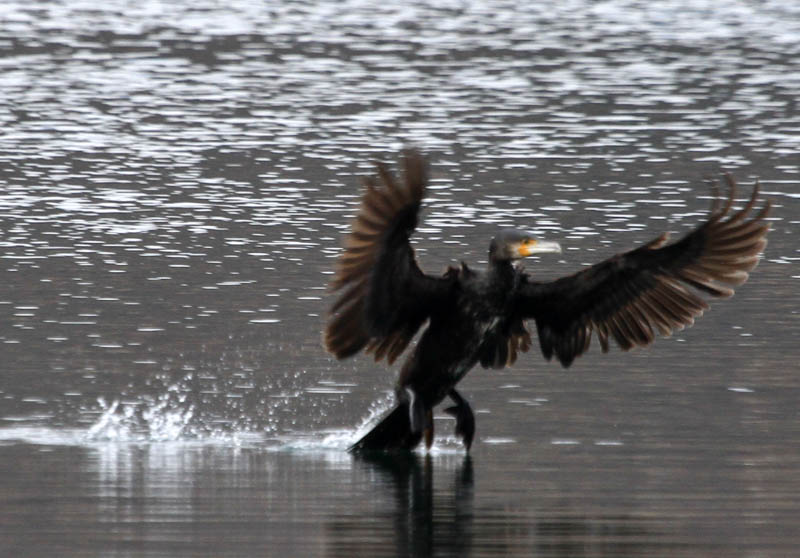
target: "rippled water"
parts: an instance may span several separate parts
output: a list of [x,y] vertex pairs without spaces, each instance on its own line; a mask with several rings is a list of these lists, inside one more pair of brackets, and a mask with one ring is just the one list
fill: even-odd
[[[0,554],[34,556],[448,555],[591,556],[786,556],[798,545],[800,469],[797,362],[800,198],[800,12],[793,2],[570,1],[526,8],[505,2],[291,2],[71,2],[0,5],[0,309]],[[405,144],[417,144],[432,160],[432,183],[415,244],[424,268],[433,273],[460,259],[478,265],[496,228],[514,225],[563,242],[565,254],[527,262],[541,277],[556,277],[667,231],[679,233],[701,220],[711,201],[703,178],[727,169],[748,186],[757,176],[774,205],[770,243],[763,262],[733,300],[718,304],[692,328],[645,351],[601,356],[596,349],[565,372],[533,353],[506,372],[474,370],[462,386],[478,412],[478,438],[471,459],[464,456],[441,416],[434,453],[382,464],[351,458],[343,449],[389,404],[393,373],[362,358],[337,363],[320,348],[319,335],[330,300],[325,287],[359,197],[359,180],[376,159],[392,161]]]

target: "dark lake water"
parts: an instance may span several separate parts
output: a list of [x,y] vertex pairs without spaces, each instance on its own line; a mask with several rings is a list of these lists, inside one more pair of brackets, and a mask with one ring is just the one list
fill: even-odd
[[[0,16],[0,556],[183,556],[679,556],[790,557],[800,544],[800,268],[800,9],[793,0],[756,2],[659,2],[569,0],[521,9],[513,2],[337,2],[72,1],[4,2]],[[402,145],[419,146],[431,159],[432,183],[415,243],[423,267],[433,274],[462,259],[479,267],[498,227],[517,226],[561,242],[565,253],[527,262],[527,269],[545,278],[565,274],[668,231],[679,234],[703,219],[710,204],[705,178],[729,170],[748,188],[757,177],[774,206],[767,252],[747,284],[688,329],[643,351],[601,355],[597,346],[566,371],[532,351],[507,371],[474,370],[461,385],[477,412],[477,441],[467,457],[451,433],[453,420],[436,415],[438,433],[432,453],[376,461],[352,457],[344,449],[389,406],[394,372],[361,357],[338,363],[321,348],[320,334],[331,298],[325,289],[360,194],[359,179],[376,159],[394,162]]]

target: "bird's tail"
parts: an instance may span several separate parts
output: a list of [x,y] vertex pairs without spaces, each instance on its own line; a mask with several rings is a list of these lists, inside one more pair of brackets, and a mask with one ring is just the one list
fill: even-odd
[[349,452],[357,452],[411,450],[418,445],[422,437],[422,432],[412,433],[408,403],[403,402],[398,405],[364,436],[349,448]]

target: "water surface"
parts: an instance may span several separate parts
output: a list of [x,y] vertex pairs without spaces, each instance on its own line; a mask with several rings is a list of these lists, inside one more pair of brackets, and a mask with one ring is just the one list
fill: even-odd
[[[800,13],[791,1],[734,4],[576,0],[520,11],[512,3],[302,2],[271,6],[248,2],[72,2],[6,3],[0,9],[0,520],[0,554],[29,556],[397,556],[786,556],[798,546],[800,471],[797,362],[800,198],[800,119],[795,92],[800,88]],[[508,371],[473,370],[461,387],[479,414],[476,445],[468,458],[451,435],[452,421],[438,415],[434,452],[378,462],[352,457],[343,450],[390,404],[393,373],[361,357],[338,363],[319,346],[329,297],[326,287],[359,196],[359,175],[370,172],[374,159],[394,162],[402,145],[416,144],[431,157],[431,185],[414,243],[423,267],[432,274],[461,259],[480,267],[495,229],[514,225],[562,242],[564,254],[525,262],[541,277],[557,277],[669,231],[678,236],[701,220],[711,202],[704,178],[729,170],[744,184],[741,202],[757,177],[774,206],[767,255],[731,301],[718,302],[695,326],[640,352],[600,354],[597,346],[565,372],[533,351]]]

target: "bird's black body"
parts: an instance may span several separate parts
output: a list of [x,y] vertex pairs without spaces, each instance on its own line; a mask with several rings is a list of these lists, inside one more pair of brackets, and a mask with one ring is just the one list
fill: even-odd
[[[452,279],[451,291],[440,305],[439,311],[431,315],[428,327],[424,332],[411,356],[402,368],[399,376],[398,387],[403,388],[409,387],[424,397],[426,405],[437,405],[472,367],[480,361],[489,366],[498,360],[497,354],[507,350],[512,330],[509,318],[510,308],[515,295],[514,285],[520,282],[521,273],[508,262],[494,264],[489,273],[473,271],[464,265],[449,272]],[[433,375],[428,372],[434,369],[439,371]],[[507,358],[500,357],[504,366]]]
[[[409,357],[401,368],[396,387],[399,406],[365,438],[355,445],[362,449],[384,449],[411,448],[419,444],[425,428],[412,430],[409,407],[412,401],[422,409],[432,409],[449,395],[458,398],[457,392],[453,394],[456,385],[482,358],[487,366],[497,361],[497,354],[507,350],[512,331],[508,319],[508,307],[514,296],[513,285],[519,282],[521,273],[508,262],[494,266],[489,273],[474,272],[465,265],[459,269],[451,268],[446,275],[450,283],[449,291],[440,303],[436,313],[431,315],[429,323]],[[470,443],[475,420],[468,436]],[[526,331],[519,331],[517,335],[527,335]],[[504,366],[507,355],[501,358]],[[423,416],[418,420],[430,421]]]
[[411,150],[404,157],[404,181],[399,184],[383,165],[377,166],[381,188],[371,178],[332,288],[344,291],[334,306],[325,334],[326,347],[340,359],[364,350],[391,363],[404,351],[417,331],[427,322],[427,326],[400,370],[396,386],[397,405],[383,420],[353,446],[354,450],[412,449],[424,438],[429,446],[433,435],[432,409],[448,397],[456,404],[445,410],[456,417],[456,432],[469,448],[475,432],[474,417],[468,403],[454,388],[467,372],[478,363],[485,368],[504,368],[532,346],[526,320],[535,321],[541,350],[548,360],[555,355],[565,367],[588,349],[591,337],[596,334],[605,353],[612,338],[623,350],[651,344],[657,332],[665,335],[688,325],[708,307],[698,292],[720,297],[734,294],[725,284],[743,284],[765,246],[768,227],[764,222],[770,204],[752,218],[746,220],[757,199],[757,187],[745,208],[730,216],[735,186],[730,178],[731,198],[722,210],[716,204],[708,220],[674,244],[666,245],[666,236],[551,283],[535,281],[512,262],[533,253],[560,251],[557,243],[539,242],[518,231],[503,230],[491,243],[487,271],[475,271],[463,264],[436,277],[421,272],[408,239],[415,227],[426,183],[425,160]]

